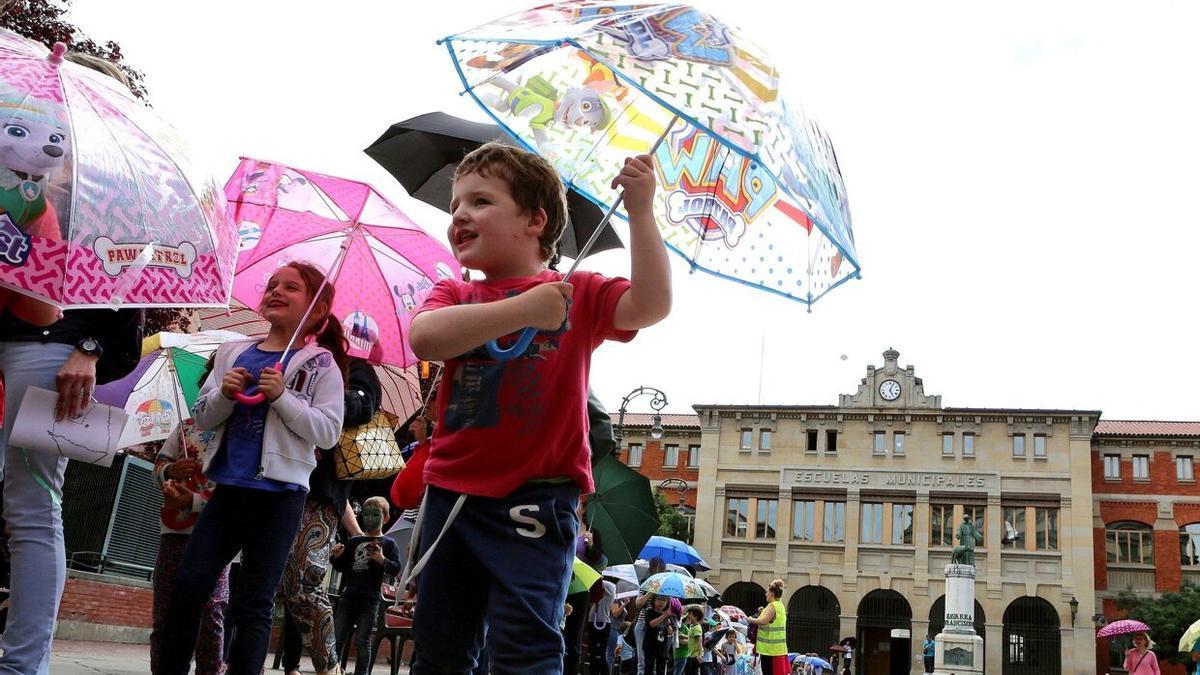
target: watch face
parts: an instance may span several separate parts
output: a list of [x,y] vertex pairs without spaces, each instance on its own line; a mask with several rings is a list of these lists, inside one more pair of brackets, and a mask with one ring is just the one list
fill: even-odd
[[894,380],[887,380],[880,384],[879,391],[880,395],[884,400],[891,401],[898,399],[901,393],[901,388],[899,383]]
[[88,338],[81,342],[80,346],[84,351],[91,352],[96,350],[99,346],[98,342],[94,339]]

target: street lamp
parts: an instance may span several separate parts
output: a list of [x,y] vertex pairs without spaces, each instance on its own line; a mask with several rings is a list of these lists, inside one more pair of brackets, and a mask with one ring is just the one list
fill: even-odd
[[660,482],[657,487],[659,491],[667,489],[676,489],[678,496],[678,507],[685,507],[686,494],[689,488],[688,484],[684,480],[676,478],[669,478]]
[[641,386],[634,390],[624,397],[620,406],[618,422],[615,434],[616,446],[614,450],[614,455],[619,455],[623,447],[624,420],[628,405],[633,399],[643,395],[652,396],[650,403],[651,408],[655,411],[650,429],[650,436],[654,439],[661,439],[664,434],[660,412],[667,405],[667,398],[662,391],[652,387]]
[[1072,596],[1068,604],[1069,604],[1071,613],[1071,622],[1073,627],[1075,624],[1076,618],[1078,611],[1079,606],[1079,602],[1075,596]]

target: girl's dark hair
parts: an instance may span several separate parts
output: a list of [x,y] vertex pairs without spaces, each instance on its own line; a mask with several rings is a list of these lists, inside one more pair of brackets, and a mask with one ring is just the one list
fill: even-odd
[[212,356],[209,357],[198,380],[198,386],[202,387],[215,366],[216,352],[214,352]]
[[[341,323],[329,310],[322,316],[309,315],[309,327],[303,334],[303,338],[316,334],[316,343],[327,349],[331,354],[345,381],[348,376],[348,342],[344,334]],[[332,283],[327,283],[321,287],[326,275],[310,263],[299,261],[291,261],[284,266],[297,270],[303,280],[310,295],[315,294],[317,289],[322,288],[317,300],[326,304],[327,308],[332,308],[336,289]]]

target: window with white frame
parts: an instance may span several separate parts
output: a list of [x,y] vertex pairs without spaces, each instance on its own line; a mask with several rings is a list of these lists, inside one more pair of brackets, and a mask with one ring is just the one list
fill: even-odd
[[772,448],[772,431],[767,429],[762,429],[760,432],[760,443],[759,448],[760,452],[769,452]]
[[845,502],[824,502],[822,541],[826,543],[845,543]]
[[1025,443],[1025,434],[1014,434],[1012,437],[1012,454],[1014,458],[1025,458],[1026,454]]
[[628,466],[636,468],[640,466],[642,462],[643,450],[642,444],[638,443],[632,443],[629,445],[628,460]]
[[1033,456],[1036,458],[1047,458],[1046,439],[1046,435],[1034,435],[1034,449]]
[[878,455],[886,455],[886,434],[882,431],[877,431],[873,433],[873,454]]
[[699,468],[700,464],[699,462],[700,458],[700,445],[689,445],[688,449],[687,468]]
[[942,433],[942,452],[943,456],[954,456],[954,433]]
[[1125,521],[1109,524],[1106,529],[1106,558],[1108,563],[1123,564],[1153,564],[1154,560],[1153,551],[1153,531],[1151,527],[1140,523]]
[[892,504],[892,544],[898,544],[911,545],[913,542],[913,512],[914,506],[911,504]]
[[757,506],[756,531],[756,538],[761,539],[775,538],[777,519],[778,499],[757,499]]
[[864,502],[861,506],[861,518],[860,539],[861,543],[875,544],[882,543],[884,503],[868,503]]
[[812,500],[793,500],[792,538],[801,541],[814,541],[814,524],[816,501]]
[[1132,458],[1132,477],[1136,480],[1149,480],[1149,455],[1134,455]]
[[1110,480],[1120,479],[1121,475],[1121,459],[1119,455],[1113,454],[1106,454],[1104,457],[1104,478]]
[[1194,481],[1194,465],[1193,456],[1180,456],[1176,457],[1177,480],[1181,481]]
[[750,500],[746,498],[727,498],[725,537],[747,538],[749,534],[749,518]]
[[1190,567],[1200,567],[1200,523],[1192,523],[1184,526],[1180,530],[1181,556],[1181,562],[1183,566]]
[[974,457],[975,453],[975,433],[968,432],[963,434],[963,447],[962,451],[963,457]]
[[905,442],[906,436],[905,432],[899,431],[894,432],[894,444],[893,455],[905,455]]
[[740,429],[740,450],[743,452],[748,452],[752,450],[753,436],[753,430],[746,428]]
[[1039,507],[1035,509],[1036,539],[1036,550],[1058,550],[1058,518],[1059,510],[1055,508],[1045,508]]
[[664,446],[664,457],[663,468],[677,468],[679,463],[679,446],[676,444],[668,444]]

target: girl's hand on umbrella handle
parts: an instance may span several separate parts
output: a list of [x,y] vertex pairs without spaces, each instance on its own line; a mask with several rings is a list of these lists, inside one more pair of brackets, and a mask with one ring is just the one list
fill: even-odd
[[[273,368],[264,368],[260,375],[260,384],[248,389],[236,391],[231,398],[244,405],[252,406],[260,404],[267,400],[267,394],[261,390],[261,376],[269,371],[273,370],[281,373],[283,367],[281,363],[276,363]],[[239,368],[233,370],[241,370],[244,375],[244,382],[248,384],[251,380],[248,372],[244,369]],[[282,376],[280,376],[280,384],[279,395],[282,395]],[[277,394],[274,398],[278,398]]]
[[225,374],[222,380],[221,391],[223,396],[231,400],[236,399],[237,395],[243,392],[245,388],[250,381],[249,372],[244,368],[239,368],[232,369]]
[[626,210],[632,217],[638,211],[649,215],[652,211],[656,180],[653,160],[650,155],[643,154],[636,157],[626,158],[625,163],[621,170],[611,183],[613,189],[622,189],[624,202]]
[[283,371],[273,368],[264,368],[260,373],[258,381],[259,391],[266,396],[268,400],[273,402],[281,396],[284,390]]

